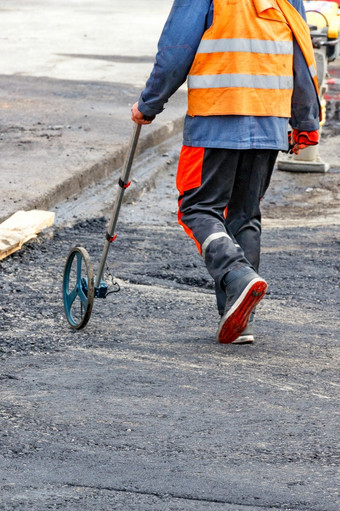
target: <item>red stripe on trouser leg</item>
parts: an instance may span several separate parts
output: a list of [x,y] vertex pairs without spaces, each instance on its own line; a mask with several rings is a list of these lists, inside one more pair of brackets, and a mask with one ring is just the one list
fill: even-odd
[[[180,154],[176,179],[176,185],[179,192],[180,196],[189,190],[200,187],[202,183],[202,173],[204,154],[205,149],[201,147],[191,147],[183,145]],[[183,214],[180,209],[182,200],[179,200],[178,218],[178,222],[184,229],[187,235],[194,240],[200,254],[201,254],[201,246],[194,236],[192,231],[182,220]]]
[[204,153],[204,148],[200,147],[194,147],[182,146],[178,166],[176,181],[176,185],[180,195],[182,195],[186,191],[201,186],[202,180],[202,172]]
[[228,211],[228,206],[227,206],[224,211],[224,217],[226,220]]
[[194,240],[195,243],[200,254],[202,253],[201,246],[194,236],[192,230],[190,229],[181,221],[183,214],[180,210],[180,206],[182,201],[180,199],[179,203],[178,214],[178,222],[183,228],[187,235]]

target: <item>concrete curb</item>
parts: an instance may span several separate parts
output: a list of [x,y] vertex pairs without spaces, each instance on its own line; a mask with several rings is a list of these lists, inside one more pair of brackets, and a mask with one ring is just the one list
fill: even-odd
[[[80,193],[88,187],[110,176],[117,174],[122,165],[128,145],[128,140],[125,144],[108,156],[93,164],[75,171],[73,176],[59,183],[48,192],[31,201],[27,201],[24,208],[25,210],[38,209],[43,209],[47,210],[52,208],[61,202]],[[142,131],[136,152],[136,158],[149,149],[158,145],[180,132],[183,127],[184,115],[174,120],[170,121],[151,132],[147,133],[145,127]],[[8,215],[3,218],[0,215],[0,222],[5,220]],[[149,180],[151,183],[153,178],[151,174]]]
[[[145,192],[152,192],[159,185],[159,179],[165,179],[169,173],[172,177],[172,183],[171,192],[177,208],[177,197],[175,189],[175,184],[178,160],[182,143],[182,131],[176,130],[165,137],[153,137],[151,142],[148,136],[142,140],[139,149],[139,154],[135,156],[129,178],[131,185],[126,190],[122,199],[122,203],[132,204],[137,203]],[[113,206],[116,200],[118,188],[118,178],[121,174],[123,160],[121,158],[119,167],[108,176],[86,187],[80,192],[58,203],[52,210],[56,213],[55,222],[56,226],[72,225],[90,218],[111,217]],[[161,200],[164,207],[167,198],[166,193],[161,193],[157,199],[150,197],[151,202],[155,199],[158,205]],[[168,204],[169,208],[173,207],[174,203]],[[149,209],[152,204],[148,204]]]

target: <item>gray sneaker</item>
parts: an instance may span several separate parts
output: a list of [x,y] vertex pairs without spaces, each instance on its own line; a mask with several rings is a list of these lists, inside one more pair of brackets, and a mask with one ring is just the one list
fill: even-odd
[[249,344],[254,342],[254,330],[255,314],[254,309],[250,315],[248,323],[246,328],[239,337],[235,338],[237,339],[233,341],[233,344]]
[[[237,340],[246,329],[251,313],[256,306],[264,296],[267,288],[267,283],[253,270],[249,267],[242,267],[231,271],[227,274],[224,280],[225,284],[226,302],[225,312],[221,319],[217,334],[217,338],[220,343],[231,343]],[[242,342],[252,342],[248,340]]]

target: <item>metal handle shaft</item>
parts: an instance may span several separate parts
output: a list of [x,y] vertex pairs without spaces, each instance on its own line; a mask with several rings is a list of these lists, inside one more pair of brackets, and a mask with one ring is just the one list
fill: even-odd
[[[141,125],[134,124],[126,156],[124,162],[121,174],[121,181],[126,184],[128,181],[133,161],[138,141],[141,129]],[[120,210],[125,189],[124,187],[118,186],[118,188],[108,229],[108,234],[111,239],[114,235],[116,226]],[[96,287],[99,287],[101,282],[108,253],[111,242],[106,240],[99,265],[98,272],[96,278]]]

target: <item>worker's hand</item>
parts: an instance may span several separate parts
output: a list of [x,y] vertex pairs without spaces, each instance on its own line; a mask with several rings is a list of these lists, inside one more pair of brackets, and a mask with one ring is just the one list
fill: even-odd
[[318,144],[319,139],[319,135],[318,131],[313,131],[309,132],[305,131],[300,131],[296,129],[293,129],[293,132],[288,132],[289,150],[290,153],[299,154],[300,150]]
[[135,123],[140,125],[151,124],[154,118],[150,118],[146,116],[138,110],[138,102],[137,102],[132,106],[131,110],[131,114],[132,112],[131,118]]

